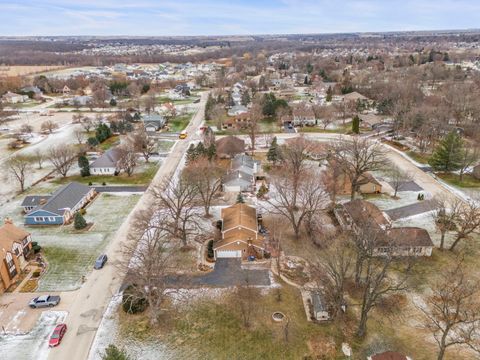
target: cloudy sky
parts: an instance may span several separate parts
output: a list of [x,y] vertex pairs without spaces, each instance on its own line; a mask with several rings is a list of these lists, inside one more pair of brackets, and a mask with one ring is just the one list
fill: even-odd
[[0,0],[0,36],[19,35],[219,35],[242,34],[299,33],[314,33],[454,29],[480,28],[480,0],[235,0],[55,0]]

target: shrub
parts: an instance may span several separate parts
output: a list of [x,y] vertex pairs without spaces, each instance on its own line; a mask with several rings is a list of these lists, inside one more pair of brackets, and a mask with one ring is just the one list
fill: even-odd
[[105,349],[105,353],[102,356],[102,360],[129,360],[131,359],[123,349],[120,349],[113,344],[111,344]]
[[208,258],[214,258],[213,241],[214,240],[210,240],[208,243],[207,248],[207,254]]
[[134,286],[130,285],[124,290],[122,298],[122,307],[125,312],[129,314],[134,314],[139,313],[145,311],[146,307],[147,307],[147,303],[146,299],[142,297],[138,292]]
[[75,214],[74,221],[74,227],[76,230],[80,230],[85,228],[87,225],[87,224],[84,218],[80,212],[76,212]]
[[37,244],[38,245],[33,245],[32,248],[34,252],[34,254],[36,254],[40,252],[42,248],[41,246]]
[[79,212],[82,216],[86,214],[86,210],[87,209],[83,208],[79,210]]
[[106,182],[102,182],[102,185],[105,186],[107,185]]
[[92,182],[89,182],[88,185],[91,186],[93,185]]
[[34,271],[32,274],[32,278],[36,278],[40,277],[41,273],[41,272],[37,270],[38,271]]

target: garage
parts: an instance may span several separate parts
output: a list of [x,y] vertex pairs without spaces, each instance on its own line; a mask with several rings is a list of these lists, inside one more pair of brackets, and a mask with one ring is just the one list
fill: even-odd
[[241,258],[242,256],[242,251],[240,250],[219,250],[217,251],[216,252],[216,258]]

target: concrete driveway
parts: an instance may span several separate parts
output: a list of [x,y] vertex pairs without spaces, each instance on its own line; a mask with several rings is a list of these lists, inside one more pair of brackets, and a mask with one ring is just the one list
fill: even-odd
[[184,287],[199,287],[203,286],[220,287],[227,287],[243,285],[264,286],[268,286],[271,284],[268,270],[249,270],[241,268],[241,260],[236,258],[221,258],[216,261],[213,271],[205,275],[176,275],[169,278],[170,281],[177,286]]

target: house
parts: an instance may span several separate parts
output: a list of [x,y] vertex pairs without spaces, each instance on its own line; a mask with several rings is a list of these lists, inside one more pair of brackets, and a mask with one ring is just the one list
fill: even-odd
[[330,314],[328,310],[324,296],[321,292],[317,291],[311,291],[310,294],[311,304],[311,308],[313,319],[317,320],[318,321],[326,321],[331,319]]
[[317,122],[312,108],[308,106],[298,106],[293,108],[292,114],[293,112],[293,125],[296,126],[313,126],[317,125]]
[[8,92],[2,96],[2,100],[7,103],[13,104],[26,102],[28,100],[28,96],[27,95],[23,95],[10,92]]
[[227,136],[220,139],[215,142],[216,146],[216,151],[217,155],[221,158],[231,158],[238,154],[245,153],[245,141],[237,137],[233,136]]
[[62,94],[65,95],[69,95],[71,93],[71,89],[66,85],[65,85],[62,90]]
[[230,170],[224,177],[222,181],[223,187],[223,191],[228,192],[250,192],[255,190],[255,185],[260,169],[260,162],[245,154],[236,154],[232,160]]
[[[358,182],[358,187],[357,192],[361,194],[378,194],[382,192],[382,184],[375,178],[373,174],[367,172],[361,176]],[[352,185],[350,179],[348,175],[342,172],[337,179],[337,193],[343,195],[347,195],[351,194],[352,190]]]
[[246,259],[252,256],[256,258],[262,258],[265,252],[264,239],[257,229],[259,229],[257,213],[256,209],[248,205],[242,203],[238,203],[222,210],[221,214],[222,220],[221,239],[215,241],[213,247],[215,259],[222,258],[239,258]]
[[10,219],[6,219],[4,225],[0,229],[0,294],[6,290],[17,281],[20,273],[26,267],[27,263],[26,258],[29,256],[32,246],[30,233],[14,225]]
[[412,360],[411,358],[397,352],[389,351],[377,354],[368,357],[367,360]]
[[156,132],[163,128],[166,124],[166,120],[162,115],[158,114],[148,114],[150,115],[146,115],[142,116],[142,120],[146,131],[149,132]]
[[43,94],[41,90],[41,89],[36,86],[28,86],[21,89],[21,92],[25,94],[33,94],[33,96],[31,97],[40,98]]
[[76,182],[72,182],[61,187],[50,196],[45,203],[37,206],[25,215],[25,224],[30,225],[61,225],[66,224],[71,221],[76,211],[78,211],[94,198],[95,194],[95,190],[92,188]]
[[351,231],[358,233],[363,229],[369,229],[375,237],[373,247],[373,256],[383,256],[387,255],[396,256],[431,256],[433,248],[433,243],[428,232],[424,229],[416,227],[392,227],[390,220],[376,205],[364,200],[354,200],[337,206],[333,211],[340,225],[344,230]]
[[84,95],[82,96],[78,95],[80,96],[75,96],[67,101],[67,104],[71,106],[86,106],[93,102],[93,97],[89,95]]
[[119,162],[121,155],[120,150],[116,148],[111,148],[104,153],[90,164],[90,171],[91,175],[117,175],[120,171]]
[[303,151],[303,154],[307,157],[311,159],[316,161],[320,161],[326,159],[328,154],[328,149],[326,145],[318,141],[308,139],[302,136],[296,136],[296,137],[285,139],[286,146],[304,150]]

